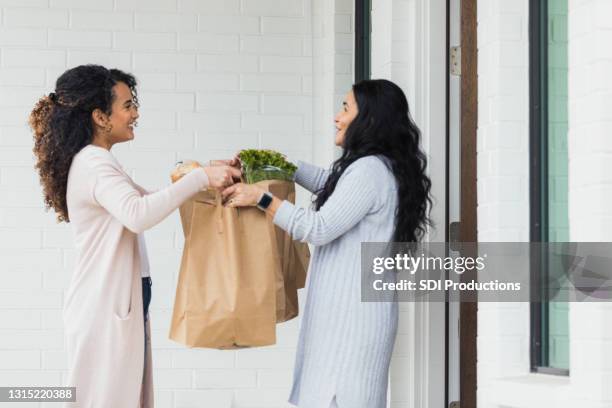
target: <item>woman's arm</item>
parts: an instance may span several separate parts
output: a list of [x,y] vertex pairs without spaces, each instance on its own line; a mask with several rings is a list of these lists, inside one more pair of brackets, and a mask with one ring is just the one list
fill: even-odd
[[310,209],[300,208],[288,202],[275,199],[267,210],[273,218],[274,223],[289,233],[294,239],[310,243],[316,246],[324,245],[334,240],[348,231],[363,219],[377,204],[378,191],[377,184],[378,171],[372,171],[379,166],[384,166],[379,159],[368,157],[359,160],[350,165],[343,174],[332,194],[321,208],[317,211]]
[[208,178],[203,168],[196,169],[186,175],[175,183],[153,193],[142,196],[139,190],[134,186],[129,178],[117,168],[115,164],[110,161],[100,161],[93,166],[93,195],[95,200],[126,227],[135,233],[140,233],[159,223],[186,200],[208,185]]
[[[297,207],[289,202],[274,197],[266,210],[267,214],[273,218],[274,223],[289,233],[293,238],[316,245],[323,245],[332,241],[352,228],[366,216],[373,209],[380,205],[378,197],[380,189],[380,183],[387,175],[386,166],[381,160],[373,156],[368,156],[360,159],[351,164],[342,175],[334,191],[323,206],[318,211]],[[261,199],[265,191],[257,185],[239,183],[225,189],[222,194],[225,205],[232,207],[255,206]]]
[[159,189],[151,190],[149,190],[143,187],[132,181],[135,188],[143,195],[148,195],[153,193],[157,191],[159,191]]
[[314,165],[300,161],[298,161],[297,166],[298,168],[294,176],[294,181],[310,192],[315,193],[323,187],[329,175],[329,171]]

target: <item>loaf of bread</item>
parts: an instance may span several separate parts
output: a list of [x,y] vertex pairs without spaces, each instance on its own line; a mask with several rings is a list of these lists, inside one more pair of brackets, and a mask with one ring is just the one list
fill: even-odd
[[174,183],[186,174],[195,169],[202,166],[196,161],[191,160],[182,161],[178,162],[174,170],[172,171],[171,176],[172,182]]

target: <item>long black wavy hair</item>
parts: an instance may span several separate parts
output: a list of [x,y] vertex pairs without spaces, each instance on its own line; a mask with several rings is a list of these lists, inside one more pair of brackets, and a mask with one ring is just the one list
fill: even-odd
[[342,155],[333,163],[329,177],[322,189],[316,192],[317,196],[314,202],[316,210],[320,209],[332,194],[341,176],[350,164],[362,157],[373,155],[381,155],[389,159],[390,165],[398,186],[398,204],[395,216],[395,228],[393,240],[397,242],[416,242],[422,238],[428,225],[433,225],[428,215],[432,202],[430,194],[431,182],[426,173],[427,159],[420,147],[420,131],[410,117],[408,102],[402,90],[395,84],[387,80],[364,80],[354,84],[352,88],[358,108],[358,114],[346,130]]
[[55,91],[41,98],[35,105],[29,117],[29,122],[34,135],[34,146],[33,151],[37,160],[35,167],[39,174],[41,185],[43,189],[45,205],[47,209],[53,208],[57,215],[58,222],[69,222],[66,195],[68,175],[73,158],[83,147],[92,142],[94,133],[93,111],[98,108],[110,116],[114,99],[113,87],[119,82],[125,83],[131,90],[135,102],[137,104],[136,79],[131,75],[116,69],[110,69],[97,65],[81,65],[66,71],[56,81]]

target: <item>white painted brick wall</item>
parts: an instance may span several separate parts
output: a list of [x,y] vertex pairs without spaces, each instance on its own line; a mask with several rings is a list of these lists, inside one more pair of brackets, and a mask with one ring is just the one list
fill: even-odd
[[[507,2],[482,0],[478,2],[479,74],[479,125],[478,136],[479,240],[484,241],[523,241],[528,239],[528,137],[528,1]],[[612,345],[609,321],[612,317],[612,308],[606,303],[570,303],[570,374],[568,378],[529,373],[529,305],[525,303],[511,304],[480,304],[478,319],[478,407],[534,407],[548,406],[571,407],[579,406],[596,408],[610,406],[612,399],[610,388],[612,361],[609,357]],[[571,241],[610,241],[610,206],[605,204],[610,198],[610,178],[605,165],[611,159],[612,145],[608,130],[612,109],[606,102],[612,94],[612,85],[609,80],[610,56],[607,52],[611,25],[612,9],[609,1],[591,1],[569,0],[569,217]],[[515,328],[507,333],[508,326]]]
[[[478,139],[477,147],[478,185],[478,239],[485,242],[506,241],[512,242],[529,240],[529,175],[528,171],[529,149],[528,17],[528,0],[515,1],[510,9],[504,1],[482,1],[478,2]],[[480,303],[478,313],[478,407],[497,407],[504,403],[502,392],[492,386],[494,379],[527,374],[529,369],[529,303]]]
[[[67,68],[86,63],[97,63],[133,72],[140,82],[141,122],[135,141],[114,147],[113,152],[138,182],[153,188],[168,184],[168,174],[177,159],[190,158],[205,160],[228,157],[243,147],[266,147],[285,151],[291,159],[313,159],[312,112],[312,16],[315,11],[310,0],[0,0],[0,271],[3,283],[0,287],[0,385],[60,385],[65,377],[66,364],[61,315],[63,293],[74,266],[75,254],[70,226],[55,224],[53,213],[45,213],[38,180],[33,168],[32,137],[26,125],[27,115],[38,97],[51,91],[57,77]],[[242,351],[191,350],[167,340],[167,335],[183,241],[178,213],[147,232],[153,277],[152,323],[157,407],[287,407],[299,319],[278,327],[278,344],[274,347]],[[351,11],[338,12],[345,34],[350,35]],[[300,190],[297,201],[306,204],[309,196]],[[350,59],[343,61],[343,74],[349,74]]]
[[[478,46],[479,50],[478,67],[479,84],[478,141],[478,173],[479,191],[478,218],[488,220],[478,225],[479,241],[525,241],[529,239],[528,215],[529,211],[528,181],[529,99],[528,68],[528,3],[524,0],[515,2],[511,10],[507,11],[503,1],[479,1],[478,6]],[[514,191],[521,191],[507,204],[516,210],[514,216],[509,217],[499,206],[499,196],[487,194],[500,185],[500,177],[503,177],[504,185]]]
[[[612,197],[611,180],[607,164],[612,157],[612,140],[609,134],[609,129],[612,118],[612,107],[608,101],[612,93],[612,83],[609,77],[612,55],[607,46],[612,38],[609,33],[612,28],[612,8],[610,2],[600,0],[583,1],[569,0],[569,85],[568,89],[569,103],[569,132],[568,137],[569,171],[569,186],[568,190],[570,241],[612,241],[612,209],[608,203]],[[609,385],[612,380],[612,361],[610,357],[612,348],[612,333],[609,322],[612,318],[612,307],[606,303],[572,303],[569,308],[570,330],[570,364],[572,376],[572,392],[570,398],[573,405],[608,406],[612,404],[612,393]]]

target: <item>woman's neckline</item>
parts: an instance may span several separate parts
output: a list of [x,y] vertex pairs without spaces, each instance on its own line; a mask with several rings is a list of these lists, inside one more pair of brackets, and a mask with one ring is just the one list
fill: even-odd
[[110,150],[107,149],[103,147],[96,145],[92,144],[89,144],[85,147],[92,147],[103,150],[110,153]]

